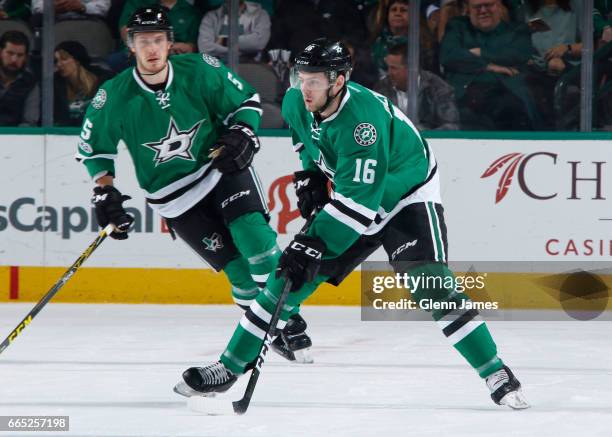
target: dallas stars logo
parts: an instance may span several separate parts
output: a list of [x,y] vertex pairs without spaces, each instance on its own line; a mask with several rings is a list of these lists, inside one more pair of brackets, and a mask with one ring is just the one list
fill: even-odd
[[204,120],[199,121],[187,131],[180,131],[171,117],[167,134],[157,142],[148,143],[142,144],[146,147],[153,149],[156,153],[154,158],[156,167],[175,158],[179,158],[193,161],[194,158],[190,150],[195,136]]
[[333,179],[335,174],[335,173],[326,163],[323,156],[322,152],[320,150],[319,156],[315,161],[315,163],[320,169],[329,179]]
[[210,237],[206,237],[201,241],[206,245],[205,249],[210,251],[215,252],[219,249],[223,248],[222,239],[222,237],[217,233],[213,233]]
[[375,128],[372,124],[368,123],[361,123],[354,129],[354,138],[357,143],[362,146],[369,146],[375,143],[377,139],[377,133]]

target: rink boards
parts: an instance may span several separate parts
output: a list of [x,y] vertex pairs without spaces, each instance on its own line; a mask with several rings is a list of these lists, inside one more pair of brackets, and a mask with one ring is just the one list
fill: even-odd
[[[546,138],[526,139],[517,137],[508,139],[448,138],[430,138],[429,142],[438,160],[449,240],[450,260],[467,262],[498,261],[499,270],[490,274],[489,296],[512,292],[512,299],[504,301],[510,308],[556,308],[561,298],[559,292],[538,287],[538,278],[550,273],[550,261],[555,263],[555,271],[572,271],[578,262],[587,262],[606,286],[612,285],[612,169],[610,141],[591,139],[563,140]],[[3,188],[0,195],[0,301],[33,301],[39,298],[95,237],[96,231],[89,200],[92,184],[83,167],[74,160],[76,137],[69,135],[3,135],[0,153],[0,178]],[[104,243],[75,277],[70,280],[55,300],[69,302],[230,303],[229,287],[223,275],[216,274],[179,241],[173,242],[159,217],[147,208],[133,176],[131,159],[121,145],[117,165],[117,187],[134,198],[127,204],[136,218],[134,231],[127,242],[108,241]],[[300,165],[287,137],[262,137],[262,152],[257,155],[255,164],[270,202],[271,223],[279,233],[279,243],[282,248],[301,226],[290,176]],[[360,273],[355,271],[340,287],[325,287],[313,295],[308,304],[358,305],[360,301]],[[380,250],[371,259],[385,260],[385,254]]]

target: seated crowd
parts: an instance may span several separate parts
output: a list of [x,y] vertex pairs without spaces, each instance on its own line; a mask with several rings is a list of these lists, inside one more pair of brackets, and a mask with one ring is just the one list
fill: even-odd
[[[418,91],[418,127],[425,130],[578,130],[580,100],[580,66],[583,47],[582,26],[584,15],[592,16],[594,31],[594,128],[612,129],[612,99],[606,98],[612,88],[612,1],[594,0],[594,11],[585,11],[581,0],[421,0],[419,42]],[[239,0],[239,75],[243,65],[257,63],[275,73],[278,91],[268,98],[267,104],[278,106],[289,81],[288,74],[293,55],[303,49],[307,42],[321,36],[344,41],[352,53],[354,68],[350,79],[386,96],[404,112],[408,111],[407,81],[409,68],[408,52],[410,29],[410,0]],[[225,0],[54,0],[56,31],[54,90],[54,119],[57,126],[79,126],[86,109],[101,83],[135,63],[126,45],[126,22],[138,7],[156,4],[166,7],[174,29],[173,54],[199,52],[215,56],[227,63],[229,46],[229,18]],[[0,126],[37,126],[40,122],[41,35],[43,0],[0,0]],[[107,34],[85,35],[94,24],[103,27]],[[82,29],[81,33],[69,32],[71,28]]]

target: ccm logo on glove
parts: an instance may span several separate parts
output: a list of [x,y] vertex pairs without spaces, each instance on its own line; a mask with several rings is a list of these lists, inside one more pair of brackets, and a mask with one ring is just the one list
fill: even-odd
[[238,123],[233,125],[222,135],[218,138],[216,146],[209,155],[212,159],[212,166],[223,173],[234,173],[244,169],[250,165],[256,152],[260,150],[260,143],[259,139],[251,127],[244,123]]
[[296,251],[297,252],[302,252],[306,255],[314,259],[319,260],[322,258],[322,252],[315,249],[311,247],[306,246],[296,241],[294,241],[290,244],[290,248]]
[[93,195],[91,201],[95,208],[95,213],[98,224],[102,227],[106,227],[109,223],[113,224],[116,230],[110,234],[111,238],[122,240],[127,239],[128,235],[127,231],[135,219],[124,210],[122,203],[127,200],[131,199],[131,196],[123,195],[113,186],[107,185],[105,186],[96,186],[93,191]]

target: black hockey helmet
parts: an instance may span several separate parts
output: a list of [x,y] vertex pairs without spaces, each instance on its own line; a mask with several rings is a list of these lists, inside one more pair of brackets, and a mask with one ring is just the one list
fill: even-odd
[[142,7],[137,9],[130,18],[127,25],[128,41],[128,45],[131,45],[134,34],[140,32],[166,32],[168,36],[169,41],[173,41],[173,27],[168,17],[166,8],[161,6],[155,6]]
[[329,40],[326,38],[319,38],[310,43],[306,48],[295,57],[293,66],[290,75],[290,82],[292,87],[298,89],[302,87],[302,82],[299,76],[299,72],[310,73],[316,73],[321,72],[326,74],[328,82],[313,86],[314,81],[309,81],[311,89],[317,88],[319,89],[330,88],[336,80],[339,75],[343,74],[347,82],[352,69],[351,56],[349,50],[343,42]]
[[310,43],[306,48],[295,57],[294,62],[294,66],[298,71],[311,72],[326,72],[330,71],[343,72],[348,72],[352,69],[351,56],[349,51],[345,44],[339,41],[333,41],[326,38],[319,38]]
[[[345,44],[339,41],[333,41],[326,38],[320,38],[313,41],[301,52],[295,57],[294,62],[290,75],[290,83],[292,88],[299,89],[322,90],[327,90],[327,97],[325,103],[316,112],[320,114],[325,111],[336,97],[343,95],[347,89],[347,85],[352,69],[351,55]],[[344,75],[345,81],[343,87],[333,95],[331,91],[339,75]],[[324,73],[327,80],[323,80],[316,78],[302,78],[299,73]]]

